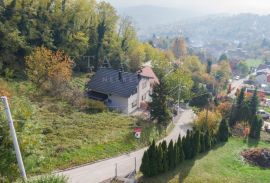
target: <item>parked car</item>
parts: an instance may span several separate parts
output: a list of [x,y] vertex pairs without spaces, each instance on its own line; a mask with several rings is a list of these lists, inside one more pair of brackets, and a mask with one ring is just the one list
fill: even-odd
[[270,114],[267,112],[261,109],[262,110],[258,110],[257,114],[261,115],[261,116],[264,120],[268,120],[270,118]]
[[237,75],[236,77],[235,75],[235,80],[239,80],[240,78],[241,77]]

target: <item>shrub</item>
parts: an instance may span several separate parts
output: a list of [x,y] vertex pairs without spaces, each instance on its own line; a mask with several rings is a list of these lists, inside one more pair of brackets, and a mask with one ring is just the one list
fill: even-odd
[[212,112],[213,111],[208,111],[208,115],[206,110],[204,110],[198,113],[198,115],[197,120],[196,118],[195,124],[198,128],[196,129],[200,129],[204,130],[207,129],[212,133],[216,133],[218,129],[218,125],[222,118],[222,116],[218,111]]
[[87,111],[89,111],[91,113],[96,113],[103,112],[107,110],[107,106],[102,102],[90,99],[88,99],[87,104]]
[[7,82],[4,81],[0,79],[0,96],[4,96],[11,97],[12,96],[12,92],[10,88],[7,83]]
[[28,180],[28,181],[25,182],[27,183],[66,183],[68,182],[68,178],[67,178],[64,176],[50,175],[46,175],[48,176],[41,176],[37,178],[33,178]]

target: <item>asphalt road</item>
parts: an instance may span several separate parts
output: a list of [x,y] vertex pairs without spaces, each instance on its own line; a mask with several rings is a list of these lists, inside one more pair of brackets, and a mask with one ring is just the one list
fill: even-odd
[[229,93],[229,97],[234,98],[236,97],[235,94],[237,90],[244,82],[244,81],[248,79],[248,77],[245,77],[245,78],[237,80],[233,80],[231,84],[232,89],[233,88],[230,94]]
[[[116,172],[116,163],[117,165],[117,176],[125,176],[131,172],[135,169],[135,157],[136,159],[136,170],[138,170],[141,164],[141,160],[144,152],[147,148],[143,148],[134,152],[109,159],[101,161],[96,163],[83,166],[64,171],[57,173],[59,175],[64,175],[68,177],[70,183],[98,183],[111,178],[115,176]],[[185,110],[175,124],[175,127],[169,135],[165,139],[168,143],[172,139],[173,141],[177,140],[179,134],[184,135],[186,134],[186,131],[192,127],[192,123],[194,118],[194,114],[192,110]]]

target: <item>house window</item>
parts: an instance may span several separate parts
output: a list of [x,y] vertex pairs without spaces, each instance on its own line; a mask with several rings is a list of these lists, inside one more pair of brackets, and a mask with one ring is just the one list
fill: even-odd
[[132,102],[132,108],[137,107],[137,101],[136,100]]
[[146,99],[146,95],[145,93],[142,97],[142,101],[144,101]]

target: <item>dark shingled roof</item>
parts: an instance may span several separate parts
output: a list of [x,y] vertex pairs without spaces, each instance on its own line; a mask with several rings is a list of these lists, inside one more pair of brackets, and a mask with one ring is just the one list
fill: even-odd
[[107,94],[112,94],[124,97],[128,97],[132,94],[137,92],[137,86],[141,77],[145,77],[139,75],[135,73],[122,72],[122,79],[119,78],[119,72],[120,71],[109,68],[100,68],[92,78],[90,82],[89,81],[88,89],[89,89],[93,91],[102,93]]

